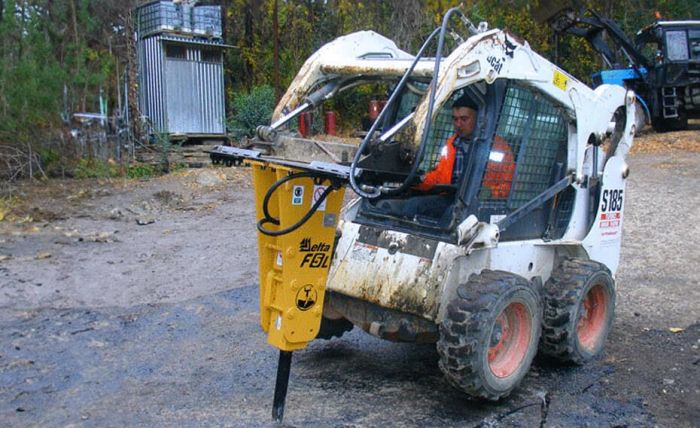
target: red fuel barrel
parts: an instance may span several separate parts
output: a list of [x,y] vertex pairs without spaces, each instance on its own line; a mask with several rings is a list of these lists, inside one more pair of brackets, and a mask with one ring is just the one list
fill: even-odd
[[375,121],[379,115],[379,114],[381,110],[380,102],[377,100],[370,100],[369,105],[368,111],[369,117],[371,121]]
[[325,114],[324,126],[325,134],[336,136],[336,112],[332,111],[327,111]]
[[298,124],[299,132],[303,137],[307,137],[311,134],[312,122],[311,112],[302,112],[298,117]]

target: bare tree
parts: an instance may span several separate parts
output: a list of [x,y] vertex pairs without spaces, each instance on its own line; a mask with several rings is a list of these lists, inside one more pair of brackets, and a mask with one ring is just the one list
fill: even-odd
[[278,0],[273,0],[272,22],[273,38],[273,81],[276,100],[281,96],[280,69],[280,57],[279,34],[279,30],[278,11],[279,7]]
[[428,19],[425,13],[422,0],[390,0],[390,9],[392,10],[391,19],[392,26],[390,26],[392,33],[388,36],[396,42],[401,49],[411,51],[415,42],[425,36],[416,30],[422,28]]

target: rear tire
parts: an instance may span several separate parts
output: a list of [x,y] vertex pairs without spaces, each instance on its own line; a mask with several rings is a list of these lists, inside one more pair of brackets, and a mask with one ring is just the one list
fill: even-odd
[[639,101],[635,101],[635,136],[639,136],[647,123],[647,115],[645,109]]
[[663,115],[661,115],[651,122],[656,132],[661,132],[680,131],[688,129],[688,115],[684,105],[681,101],[681,104],[677,107],[678,117],[674,118],[663,118]]
[[674,118],[662,119],[661,132],[666,132],[688,130],[688,119],[687,114],[683,108],[679,107],[679,114],[678,118]]
[[545,355],[560,361],[582,364],[598,356],[602,351],[614,318],[615,296],[614,282],[608,269],[603,264],[589,260],[565,259],[544,286],[544,297],[545,307],[540,351]]
[[440,326],[440,337],[436,348],[440,356],[439,367],[451,384],[472,396],[495,401],[510,394],[518,385],[526,374],[536,353],[541,329],[541,307],[539,295],[524,278],[507,272],[485,270],[481,274],[472,276],[467,283],[459,286],[454,300],[448,305],[445,318]]

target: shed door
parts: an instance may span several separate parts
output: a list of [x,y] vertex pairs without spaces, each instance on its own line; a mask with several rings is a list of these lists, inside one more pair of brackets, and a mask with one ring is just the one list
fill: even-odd
[[165,44],[166,55],[165,70],[164,74],[166,81],[166,97],[169,133],[178,134],[200,133],[198,93],[197,92],[195,78],[197,58],[193,56],[198,54],[198,50],[175,44]]

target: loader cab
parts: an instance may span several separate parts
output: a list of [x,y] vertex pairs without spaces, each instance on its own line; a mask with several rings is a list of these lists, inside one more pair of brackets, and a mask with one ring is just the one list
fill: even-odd
[[[456,242],[456,226],[470,215],[475,215],[481,222],[496,223],[538,197],[546,190],[565,176],[567,165],[567,147],[570,119],[562,108],[533,87],[514,80],[498,79],[493,83],[478,82],[455,90],[436,110],[430,129],[419,171],[424,174],[434,169],[445,153],[447,141],[456,134],[452,119],[452,103],[466,95],[478,104],[477,123],[464,152],[466,156],[460,181],[425,192],[418,191],[415,187],[400,197],[366,199],[362,201],[356,221],[431,237],[450,242]],[[501,241],[539,238],[554,239],[563,235],[569,222],[573,206],[574,189],[567,189],[553,200],[542,201],[540,205],[501,234]]]

